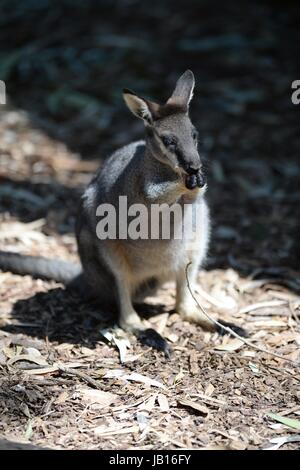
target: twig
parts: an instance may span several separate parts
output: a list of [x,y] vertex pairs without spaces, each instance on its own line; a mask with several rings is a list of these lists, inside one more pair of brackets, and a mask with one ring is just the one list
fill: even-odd
[[188,275],[188,268],[193,263],[189,262],[186,266],[185,272],[186,274],[186,278],[188,289],[192,297],[204,315],[213,323],[224,330],[231,335],[237,338],[245,344],[250,347],[261,352],[271,355],[280,359],[292,363],[296,368],[299,365],[292,360],[281,355],[258,346],[249,341],[238,334],[229,327],[222,324],[208,314],[198,301],[195,296],[191,289],[189,280]]
[[267,301],[261,302],[254,304],[246,306],[239,310],[239,314],[249,313],[255,310],[271,307],[276,307],[286,305],[288,305],[288,301],[286,300],[270,300],[272,301]]
[[58,369],[65,374],[75,376],[80,378],[95,388],[100,390],[104,389],[103,388],[102,384],[101,386],[93,379],[89,377],[89,376],[82,372],[68,368],[65,367],[61,365],[57,365]]
[[296,381],[300,383],[300,379],[298,379],[295,375],[288,371],[281,368],[277,368],[277,367],[266,364],[261,362],[262,366],[268,369],[273,370],[280,373],[281,374],[286,375],[290,377]]

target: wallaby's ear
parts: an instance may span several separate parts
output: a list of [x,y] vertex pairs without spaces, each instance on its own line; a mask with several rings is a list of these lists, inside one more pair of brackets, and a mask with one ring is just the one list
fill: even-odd
[[128,89],[123,89],[123,95],[124,99],[128,107],[133,114],[142,119],[148,124],[152,124],[155,118],[154,114],[156,109],[154,108],[159,106],[145,99],[140,97],[130,90]]
[[193,96],[193,92],[195,84],[195,80],[193,72],[190,70],[186,70],[177,81],[175,89],[172,94],[170,98],[168,99],[167,104],[174,104],[183,106],[188,109],[189,104]]

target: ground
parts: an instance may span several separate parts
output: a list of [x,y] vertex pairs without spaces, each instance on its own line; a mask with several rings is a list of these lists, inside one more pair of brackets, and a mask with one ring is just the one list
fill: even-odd
[[[142,129],[126,111],[121,99],[121,88],[126,85],[162,99],[172,86],[180,69],[193,68],[197,82],[191,113],[203,141],[201,151],[207,156],[208,198],[212,220],[212,236],[208,260],[199,275],[198,301],[211,316],[240,324],[248,331],[250,344],[244,344],[238,339],[209,332],[181,320],[174,309],[174,287],[170,283],[139,309],[146,321],[166,337],[174,349],[171,358],[142,345],[116,328],[109,312],[67,294],[60,284],[0,272],[0,446],[6,446],[3,439],[44,448],[67,449],[260,449],[277,445],[272,439],[282,437],[289,439],[281,448],[299,449],[300,375],[299,175],[299,108],[291,103],[291,82],[299,77],[296,61],[298,10],[291,1],[286,10],[269,2],[252,2],[241,11],[234,1],[218,9],[213,2],[203,1],[198,12],[196,2],[188,1],[183,13],[169,2],[153,7],[137,6],[133,16],[120,0],[114,16],[110,14],[108,4],[104,2],[99,31],[99,10],[91,5],[89,13],[83,13],[77,3],[65,25],[68,1],[64,1],[38,23],[36,17],[46,6],[31,11],[13,10],[1,22],[0,38],[7,40],[7,48],[0,70],[8,85],[8,105],[0,107],[0,249],[77,261],[76,245],[73,232],[78,200],[83,189],[108,152],[120,145],[142,135]],[[269,413],[298,420],[288,426],[273,419]],[[12,38],[11,26],[22,24]],[[122,29],[129,19],[131,28],[125,33]],[[40,39],[48,27],[51,36]],[[163,17],[164,29],[157,23]]]

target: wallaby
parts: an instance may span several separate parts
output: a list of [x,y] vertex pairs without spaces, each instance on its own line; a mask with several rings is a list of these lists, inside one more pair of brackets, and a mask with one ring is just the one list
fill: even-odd
[[[195,80],[192,72],[188,69],[178,80],[174,91],[165,104],[160,105],[142,97],[125,88],[123,92],[124,99],[132,114],[143,120],[145,127],[145,140],[132,143],[117,150],[108,158],[88,186],[82,197],[76,227],[76,235],[82,267],[82,274],[80,274],[80,267],[59,261],[0,252],[0,268],[23,274],[27,273],[52,279],[78,287],[98,297],[102,305],[117,305],[119,313],[119,323],[122,328],[139,333],[144,341],[168,352],[168,345],[163,339],[147,330],[133,306],[135,301],[170,280],[176,280],[176,310],[183,319],[196,322],[206,328],[215,329],[215,325],[202,313],[193,299],[187,285],[186,268],[190,262],[189,279],[191,289],[195,284],[198,270],[206,256],[210,230],[209,211],[204,197],[206,186],[205,176],[197,145],[198,134],[189,117],[189,107],[193,94]],[[200,228],[198,249],[191,250],[186,240],[173,238],[167,239],[132,239],[128,238],[100,239],[97,235],[97,208],[105,203],[118,207],[119,195],[127,197],[128,205],[141,204],[150,210],[152,204],[164,204],[169,207],[176,203],[182,205],[196,205],[200,211]],[[184,216],[183,224],[188,225],[193,223],[191,212]]]

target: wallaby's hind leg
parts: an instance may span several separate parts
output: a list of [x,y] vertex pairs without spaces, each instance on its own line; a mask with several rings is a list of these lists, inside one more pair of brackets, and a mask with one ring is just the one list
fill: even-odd
[[119,296],[119,323],[122,328],[126,330],[133,331],[144,345],[150,346],[158,350],[162,350],[168,358],[170,356],[171,350],[166,340],[153,329],[146,328],[143,324],[139,316],[133,307],[128,283],[118,274],[116,279],[117,289]]
[[186,271],[186,266],[183,266],[177,275],[176,282],[176,311],[180,314],[182,318],[192,322],[198,323],[206,329],[213,330],[215,326],[203,313],[199,308],[193,298],[188,287],[187,278],[187,274],[189,282],[191,291],[194,293],[196,281],[198,270],[198,260],[193,260]]
[[[186,266],[179,271],[176,282],[176,311],[180,314],[182,318],[200,325],[208,330],[214,330],[221,334],[226,334],[225,330],[213,322],[207,317],[204,314],[200,309],[193,298],[188,287],[187,278],[188,277],[190,288],[194,295],[199,262],[198,259],[193,261],[191,265],[186,270]],[[238,334],[245,337],[247,336],[247,331],[240,327],[232,323],[229,323],[218,320],[219,323],[230,328]]]
[[145,329],[139,316],[133,307],[131,297],[130,288],[126,279],[117,274],[116,281],[118,295],[119,309],[119,320],[120,326],[126,330],[128,330],[136,332]]
[[126,330],[131,331],[137,335],[142,343],[156,349],[164,351],[165,355],[169,358],[171,350],[165,339],[154,330],[146,328],[134,308],[132,302],[132,289],[130,283],[130,271],[129,273],[125,262],[118,257],[114,257],[112,253],[106,253],[106,261],[110,270],[114,277],[118,297],[119,313],[119,323],[122,328]]

